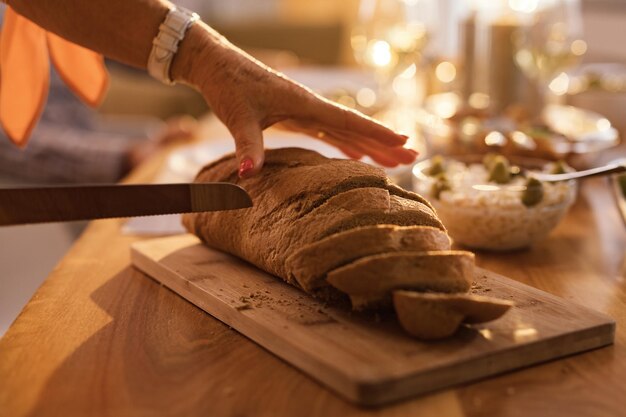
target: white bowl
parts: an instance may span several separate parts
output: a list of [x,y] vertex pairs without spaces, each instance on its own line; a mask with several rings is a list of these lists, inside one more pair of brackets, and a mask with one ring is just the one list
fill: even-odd
[[[526,190],[526,186],[518,181],[514,183],[501,185],[486,181],[473,181],[473,175],[463,175],[455,171],[451,172],[452,178],[448,179],[452,189],[441,193],[438,198],[431,192],[436,179],[425,172],[432,165],[430,158],[413,166],[413,190],[430,200],[455,243],[471,248],[503,251],[523,248],[543,239],[557,226],[575,200],[577,187],[575,181],[564,182],[552,184],[543,184],[544,196],[538,204],[531,206],[524,205],[521,200],[522,193]],[[514,164],[529,170],[541,168],[550,162],[535,159],[509,158]],[[457,168],[460,163],[469,164],[478,164],[481,156],[446,157]],[[481,176],[478,171],[475,176]]]

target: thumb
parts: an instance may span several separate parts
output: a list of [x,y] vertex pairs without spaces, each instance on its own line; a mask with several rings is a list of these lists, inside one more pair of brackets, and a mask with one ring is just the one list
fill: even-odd
[[234,123],[229,129],[234,139],[236,147],[236,154],[239,169],[238,171],[240,178],[247,178],[255,175],[260,172],[264,162],[264,150],[262,130],[257,121],[252,118],[241,118]]

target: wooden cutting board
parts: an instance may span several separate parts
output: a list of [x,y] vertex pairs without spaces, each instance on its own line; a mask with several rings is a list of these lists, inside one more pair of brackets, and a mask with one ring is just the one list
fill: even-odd
[[193,235],[180,235],[135,243],[132,248],[132,262],[138,268],[189,301],[348,399],[363,405],[378,405],[485,377],[518,368],[611,344],[614,338],[615,322],[609,317],[534,288],[482,269],[477,270],[473,292],[515,301],[516,306],[501,319],[484,325],[463,328],[455,337],[436,342],[420,342],[407,336],[392,317],[369,316],[326,306],[293,287],[241,260],[204,246]]

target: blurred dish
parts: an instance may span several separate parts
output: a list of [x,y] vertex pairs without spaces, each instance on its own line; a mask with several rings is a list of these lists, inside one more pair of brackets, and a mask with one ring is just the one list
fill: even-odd
[[538,121],[532,121],[528,111],[521,106],[512,106],[499,116],[490,115],[485,109],[488,104],[488,98],[476,96],[473,101],[473,107],[467,107],[456,93],[443,93],[428,97],[418,120],[420,125],[428,137],[432,153],[482,153],[491,151],[503,154],[543,158],[553,160],[566,158],[571,155],[593,153],[613,147],[619,143],[619,134],[608,119],[597,113],[571,106],[553,104],[545,106]]
[[569,80],[567,94],[572,95],[579,94],[591,90],[604,91],[612,93],[621,93],[626,92],[626,65],[618,63],[587,63],[567,72],[568,80]]
[[543,172],[561,172],[565,167],[547,161],[523,158],[512,158],[511,163],[503,156],[494,156],[482,162],[482,156],[465,156],[445,159],[437,157],[417,163],[413,169],[414,190],[430,200],[454,241],[467,247],[499,251],[523,248],[545,238],[564,216],[574,201],[576,194],[576,182],[542,183],[523,174],[535,170]]

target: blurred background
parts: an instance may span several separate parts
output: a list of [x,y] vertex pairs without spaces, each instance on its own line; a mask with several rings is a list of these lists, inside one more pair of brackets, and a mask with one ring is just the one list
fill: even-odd
[[[206,22],[257,58],[335,100],[380,119],[411,136],[411,145],[425,155],[441,152],[473,152],[494,146],[503,153],[536,155],[551,159],[566,158],[575,166],[586,167],[607,159],[626,127],[626,17],[626,0],[315,0],[181,0],[176,3],[198,12]],[[197,93],[183,86],[166,87],[132,68],[109,62],[111,81],[109,93],[98,112],[84,108],[54,75],[45,114],[25,152],[13,148],[6,138],[0,138],[0,185],[115,182],[163,144],[198,136],[198,123],[210,122],[210,111]],[[85,227],[80,223],[0,228],[0,336],[6,330],[29,298]]]

